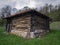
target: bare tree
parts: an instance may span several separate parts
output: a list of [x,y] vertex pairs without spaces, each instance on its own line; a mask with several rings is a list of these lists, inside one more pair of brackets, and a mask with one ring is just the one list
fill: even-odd
[[53,5],[51,3],[49,6],[49,12],[51,12],[53,7]]
[[46,4],[44,4],[46,5],[40,8],[40,12],[45,13],[43,14],[47,14],[49,9],[48,6],[50,5]]
[[11,6],[8,5],[6,6],[1,9],[1,13],[2,17],[10,16],[11,14]]

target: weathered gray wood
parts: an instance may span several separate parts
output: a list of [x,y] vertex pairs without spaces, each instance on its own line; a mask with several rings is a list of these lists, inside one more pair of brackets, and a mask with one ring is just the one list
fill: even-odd
[[24,30],[29,30],[30,28],[30,17],[26,16],[27,17],[22,16],[24,17],[20,17],[17,19],[13,19],[12,24],[12,30],[16,29],[19,30],[19,29],[23,31]]
[[8,19],[6,25],[6,31],[9,32],[11,31],[11,19]]
[[[25,38],[32,38],[37,37],[35,38],[40,37],[41,37],[45,35],[48,30],[49,32],[49,20],[47,19],[34,14],[28,14],[24,16],[19,16],[12,18],[13,19],[9,22],[8,20],[8,26],[10,23],[11,28],[9,29],[11,32],[13,34],[24,37]],[[7,26],[7,28],[8,28],[8,27]],[[31,35],[31,33],[32,33],[32,34]]]

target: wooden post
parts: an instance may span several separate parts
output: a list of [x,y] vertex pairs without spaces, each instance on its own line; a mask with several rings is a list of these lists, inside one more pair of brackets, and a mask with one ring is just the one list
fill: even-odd
[[11,20],[9,19],[7,19],[6,27],[6,31],[9,32],[11,31]]

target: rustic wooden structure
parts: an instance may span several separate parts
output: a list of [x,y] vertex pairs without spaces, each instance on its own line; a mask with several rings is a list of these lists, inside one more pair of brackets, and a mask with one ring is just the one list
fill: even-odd
[[42,36],[46,34],[47,31],[48,33],[50,29],[49,26],[49,22],[51,21],[51,17],[50,19],[49,17],[45,15],[40,13],[33,9],[27,9],[29,10],[25,10],[10,16],[6,17],[3,18],[7,20],[6,31],[11,33],[14,34],[21,36],[25,38],[32,38],[36,37],[37,38]]

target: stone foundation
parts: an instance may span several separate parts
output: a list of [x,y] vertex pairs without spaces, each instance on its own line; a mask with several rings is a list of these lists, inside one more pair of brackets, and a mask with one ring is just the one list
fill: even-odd
[[13,30],[12,29],[11,34],[19,35],[17,36],[23,36],[21,37],[26,38],[28,33],[28,32],[21,31],[17,30]]
[[47,32],[48,31],[44,32],[46,31],[36,32],[38,31],[34,32],[28,32],[16,30],[11,30],[11,34],[14,34],[20,36],[24,38],[36,38],[43,37]]

